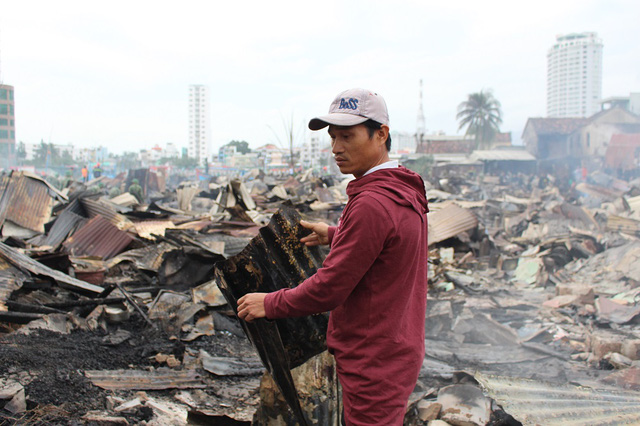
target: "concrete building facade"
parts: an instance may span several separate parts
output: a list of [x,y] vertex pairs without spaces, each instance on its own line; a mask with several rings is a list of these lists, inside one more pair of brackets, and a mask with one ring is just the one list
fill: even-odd
[[549,50],[547,54],[547,116],[553,118],[576,117],[588,117],[599,112],[602,89],[602,56],[603,46],[602,41],[595,32],[585,32],[557,36],[556,42]]
[[0,154],[5,158],[7,158],[15,153],[15,145],[16,141],[15,130],[15,111],[14,90],[13,86],[0,84]]
[[209,90],[207,86],[201,85],[189,85],[189,133],[188,156],[197,159],[199,164],[202,164],[204,160],[209,158],[211,139],[211,128],[209,98]]

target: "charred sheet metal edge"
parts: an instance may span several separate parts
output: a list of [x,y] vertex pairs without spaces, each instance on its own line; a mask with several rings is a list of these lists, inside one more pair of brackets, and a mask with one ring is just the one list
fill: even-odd
[[[317,248],[310,249],[299,242],[299,238],[307,231],[299,225],[300,217],[293,208],[283,206],[270,221],[241,253],[225,261],[216,263],[216,281],[230,306],[237,312],[237,300],[245,294],[256,291],[276,291],[283,285],[292,288],[308,277],[313,275],[322,262],[322,256]],[[259,320],[249,323],[241,321],[243,329],[258,352],[265,367],[273,377],[276,384],[301,424],[308,424],[301,407],[296,389],[290,371],[293,367],[289,355],[294,355],[299,365],[310,357],[323,351],[326,347],[325,339],[327,323],[327,315],[315,315],[310,317],[271,321]],[[306,348],[298,349],[302,353],[286,352],[285,347],[292,349],[291,342],[283,343],[282,332],[287,336],[310,328],[315,330],[311,339],[312,343]],[[321,342],[322,350],[313,350],[313,345]]]
[[88,283],[71,277],[56,270],[50,268],[40,263],[26,255],[0,242],[0,254],[12,264],[20,269],[25,270],[37,275],[44,275],[53,278],[61,287],[78,292],[86,293],[93,295],[101,294],[105,288]]
[[543,382],[527,379],[495,376],[475,372],[474,377],[481,385],[489,396],[501,405],[506,412],[525,425],[570,425],[629,424],[640,424],[640,392],[626,391],[617,391]]

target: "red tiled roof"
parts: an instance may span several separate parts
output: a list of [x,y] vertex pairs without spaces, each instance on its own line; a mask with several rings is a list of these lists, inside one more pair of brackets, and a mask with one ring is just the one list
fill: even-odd
[[567,135],[573,132],[579,128],[589,123],[589,119],[585,118],[530,118],[527,124],[531,124],[534,130],[538,135],[547,134],[558,134]]

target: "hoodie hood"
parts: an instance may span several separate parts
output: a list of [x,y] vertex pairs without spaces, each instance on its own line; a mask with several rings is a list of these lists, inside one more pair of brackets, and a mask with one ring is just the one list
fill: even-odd
[[390,199],[399,205],[413,208],[417,212],[422,215],[429,212],[424,183],[420,175],[402,166],[396,168],[384,169],[379,170],[367,175],[349,182],[346,190],[347,194],[350,199],[363,192],[373,192],[384,196]]

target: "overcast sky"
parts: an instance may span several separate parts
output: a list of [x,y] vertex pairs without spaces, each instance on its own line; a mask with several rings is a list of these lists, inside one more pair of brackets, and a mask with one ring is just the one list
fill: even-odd
[[528,117],[540,117],[546,114],[546,54],[558,34],[595,30],[604,42],[603,97],[628,95],[640,91],[640,0],[630,0],[446,1],[403,0],[387,1],[159,1],[113,0],[106,2],[0,0],[0,79],[15,87],[17,140],[28,143],[49,142],[87,147],[102,145],[117,153],[173,143],[182,148],[187,142],[189,84],[204,84],[210,88],[213,150],[233,139],[249,141],[251,148],[284,139],[284,123],[292,121],[300,137],[309,136],[305,123],[313,116],[326,113],[335,94],[350,87],[363,87],[380,93],[387,100],[392,130],[415,132],[421,78],[424,82],[424,108],[427,132],[442,130],[450,134],[457,134],[456,107],[470,93],[490,88],[503,107],[503,131],[510,131],[518,142]]

